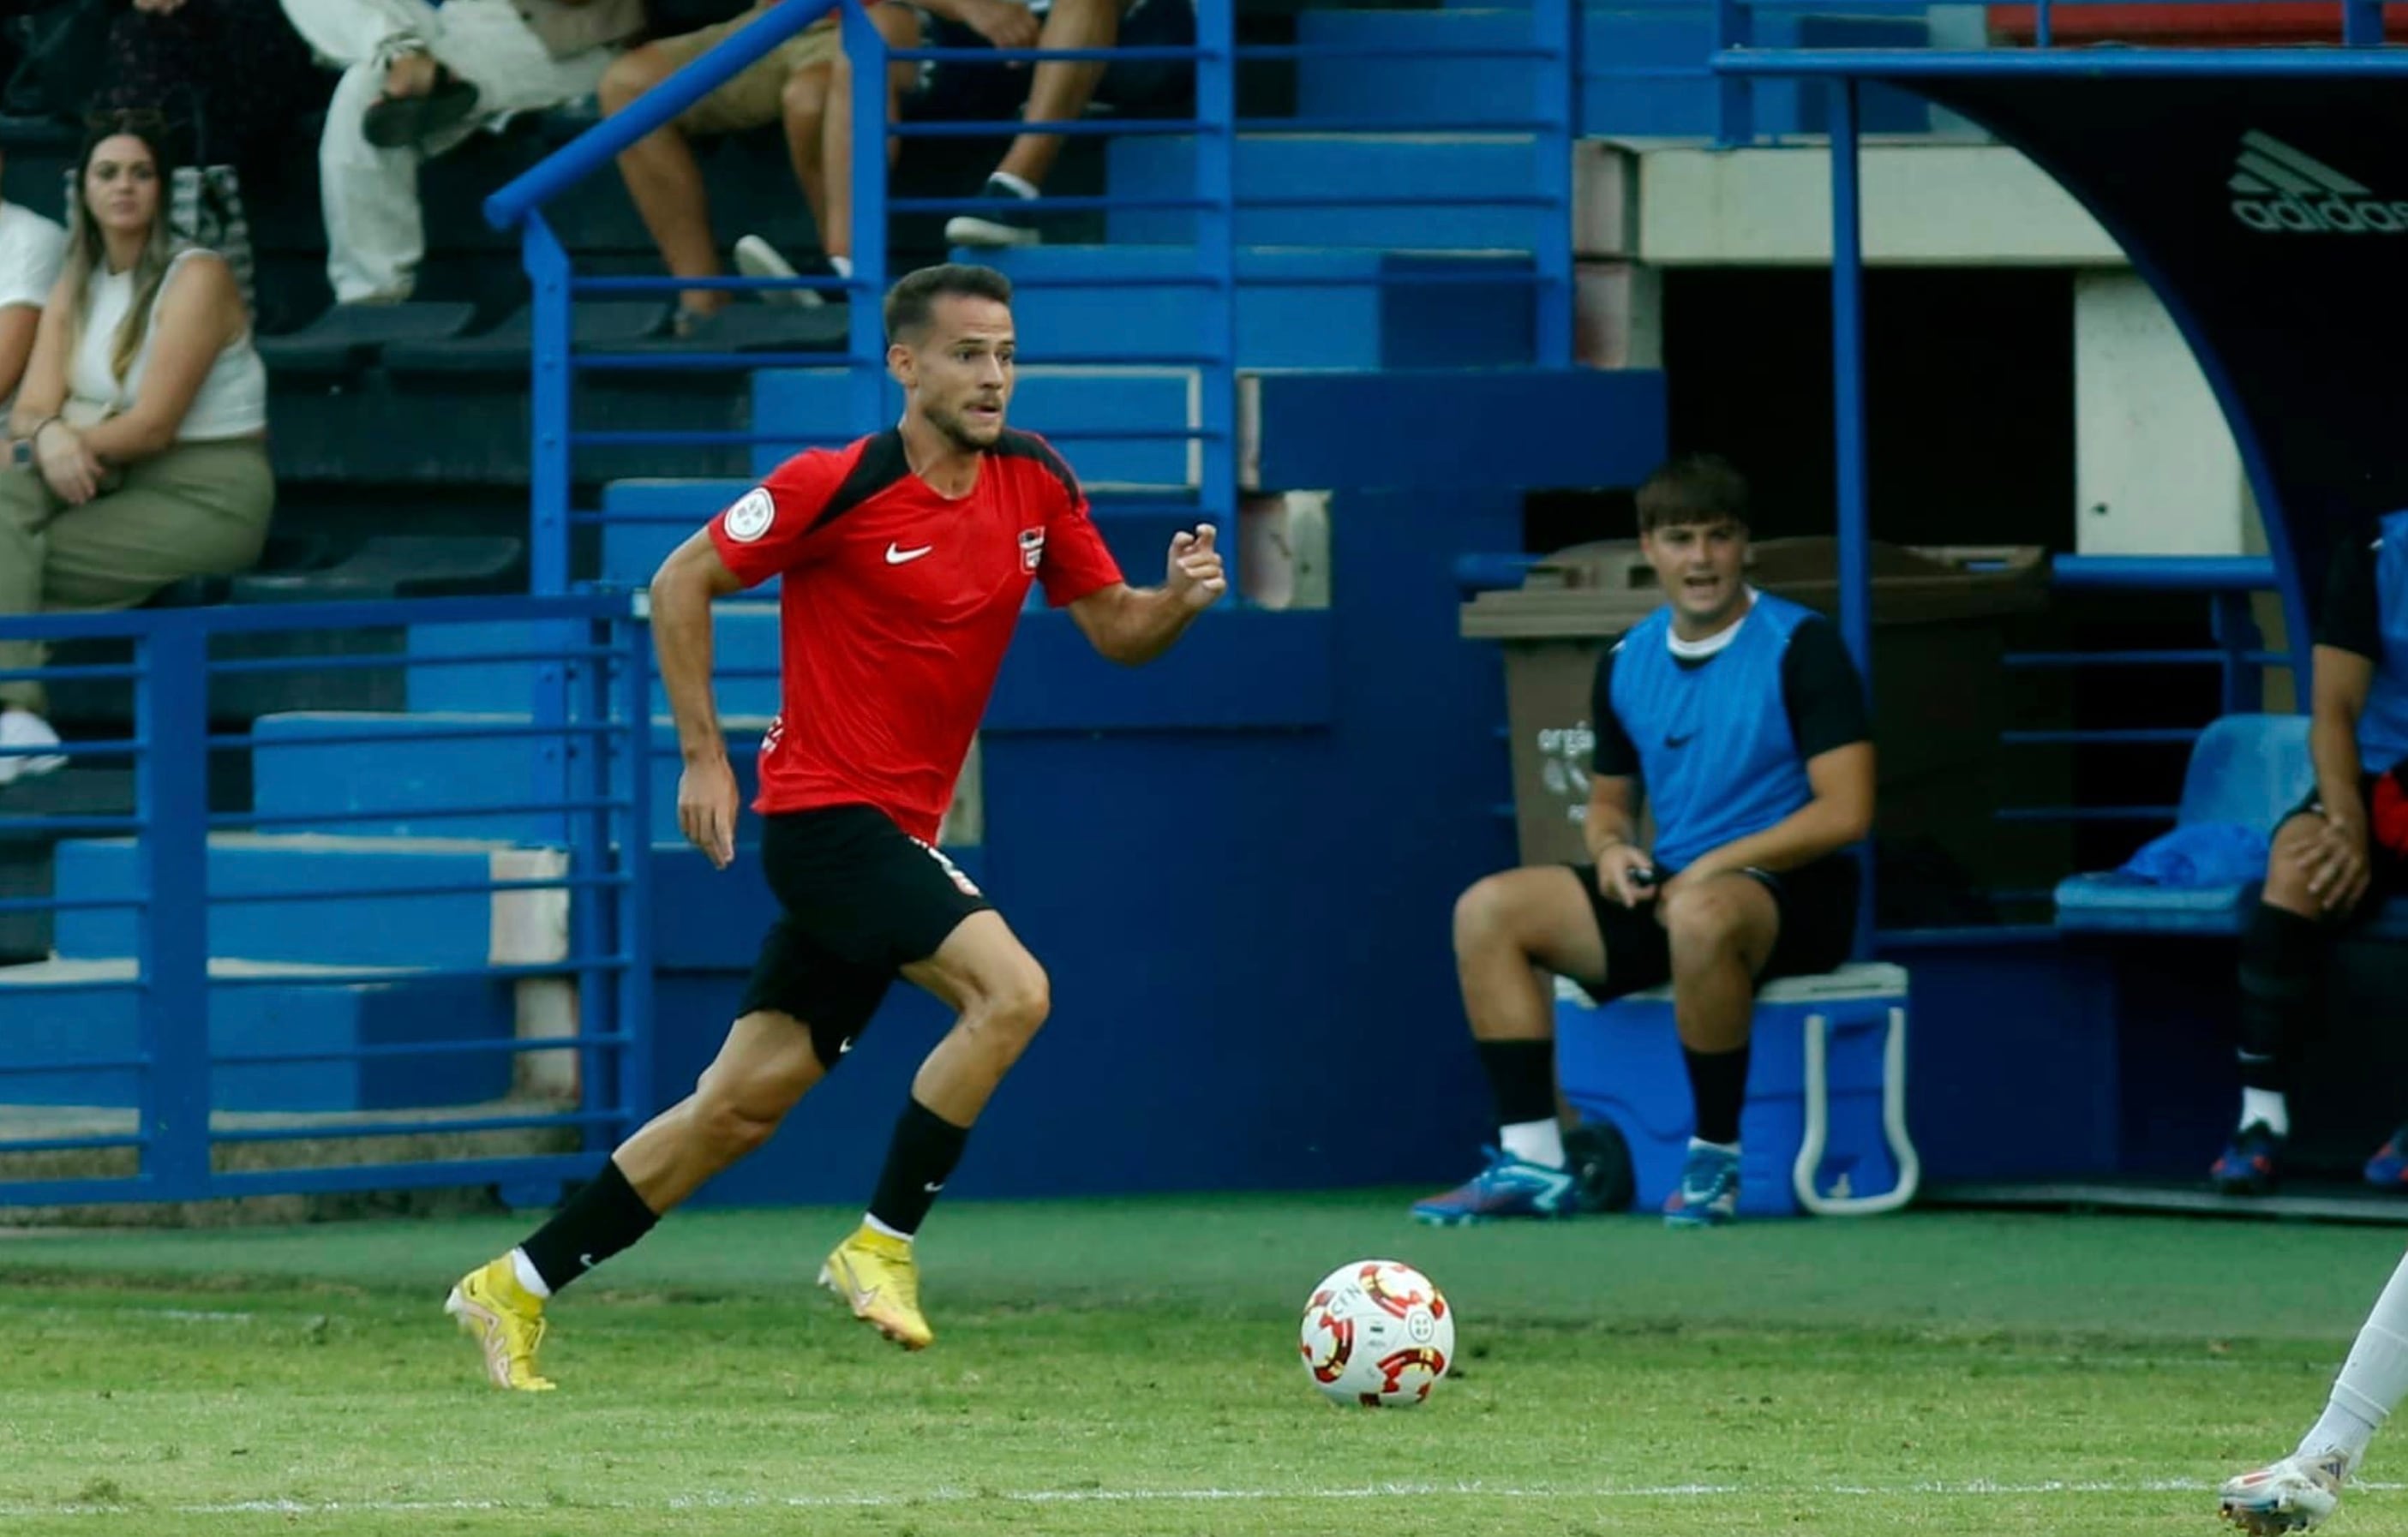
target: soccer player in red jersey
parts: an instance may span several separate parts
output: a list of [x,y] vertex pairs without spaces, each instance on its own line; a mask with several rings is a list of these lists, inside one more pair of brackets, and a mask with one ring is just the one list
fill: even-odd
[[811,450],[788,461],[670,555],[652,583],[654,638],[684,760],[678,808],[683,833],[722,869],[734,859],[738,793],[712,702],[710,601],[781,575],[782,705],[759,751],[763,867],[781,907],[725,1043],[692,1094],[620,1145],[601,1173],[522,1245],[463,1277],[446,1306],[482,1345],[489,1379],[502,1388],[548,1389],[534,1361],[550,1295],[635,1241],[712,1175],[767,1141],[790,1109],[843,1058],[897,975],[954,1008],[957,1021],[919,1068],[863,1225],[831,1253],[820,1276],[861,1318],[910,1350],[930,1344],[911,1242],[987,1101],[1049,1013],[1049,978],[975,884],[934,847],[939,826],[1032,583],[1070,614],[1099,654],[1131,665],[1159,657],[1227,585],[1211,525],[1174,536],[1162,587],[1131,589],[1097,534],[1074,475],[1043,439],[1005,427],[1016,350],[1008,278],[986,267],[944,264],[906,275],[886,295],[887,363],[908,400],[900,425],[834,451]]

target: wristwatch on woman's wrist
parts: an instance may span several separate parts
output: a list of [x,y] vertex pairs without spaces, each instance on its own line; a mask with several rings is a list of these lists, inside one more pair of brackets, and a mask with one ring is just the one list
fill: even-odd
[[63,419],[53,416],[37,424],[26,436],[16,440],[10,445],[10,462],[15,467],[31,469],[36,466],[37,460],[37,447],[39,433],[50,425]]

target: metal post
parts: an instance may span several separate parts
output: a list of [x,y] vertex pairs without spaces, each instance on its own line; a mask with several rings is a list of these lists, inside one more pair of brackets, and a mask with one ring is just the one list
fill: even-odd
[[1202,366],[1200,487],[1203,514],[1214,522],[1218,545],[1234,573],[1238,557],[1237,324],[1238,280],[1235,269],[1234,161],[1237,147],[1233,0],[1197,0],[1196,116],[1206,126],[1195,141],[1197,209],[1196,216],[1197,273],[1202,283],[1200,355],[1211,360]]
[[2385,19],[2381,0],[2343,0],[2343,41],[2347,47],[2374,48],[2382,46],[2385,40]]
[[846,0],[840,8],[843,46],[853,70],[852,117],[853,286],[848,291],[850,351],[852,356],[853,432],[867,434],[888,426],[882,297],[888,282],[888,186],[886,96],[887,49],[883,37],[869,21],[861,0]]
[[145,1068],[141,1085],[143,1129],[149,1139],[142,1172],[158,1199],[187,1200],[206,1196],[210,1181],[210,1087],[208,874],[208,632],[190,612],[167,611],[138,639],[137,732],[141,745],[137,784],[142,830],[140,862],[149,896],[139,949],[138,1018]]
[[[1871,600],[1867,487],[1867,445],[1862,305],[1862,263],[1857,81],[1848,78],[1834,82],[1830,140],[1832,218],[1832,329],[1837,470],[1837,525],[1840,626],[1842,638],[1863,677],[1870,700],[1872,690]],[[1872,847],[1870,838],[1863,851],[1857,935],[1858,954],[1870,953],[1874,914]]]
[[[613,820],[609,807],[611,743],[608,735],[584,730],[611,724],[615,715],[611,660],[606,651],[601,657],[581,657],[570,663],[572,719],[579,732],[566,740],[570,793],[593,808],[572,814],[567,867],[573,881],[597,881],[612,869]],[[615,1032],[620,1024],[613,1005],[621,994],[616,975],[597,969],[595,963],[612,952],[609,917],[616,893],[599,883],[569,887],[568,946],[580,963],[575,983],[578,1001],[576,1034],[587,1036]],[[588,1113],[615,1109],[620,1090],[611,1074],[613,1052],[606,1046],[587,1046],[578,1053],[580,1106]],[[588,1146],[607,1149],[618,1140],[619,1128],[589,1124],[584,1133]],[[584,647],[614,633],[608,620],[588,620],[574,625]],[[630,724],[648,733],[649,718],[640,715]]]
[[[1753,119],[1753,79],[1732,73],[1717,73],[1717,142],[1726,147],[1751,142],[1755,136]],[[1747,0],[1714,0],[1717,51],[1747,48],[1753,44],[1753,18]]]
[[651,777],[654,760],[651,713],[650,626],[629,616],[615,621],[624,644],[621,662],[619,712],[625,733],[621,759],[626,777],[624,818],[619,842],[619,867],[626,882],[615,891],[619,915],[617,953],[624,959],[617,1025],[624,1039],[618,1082],[623,1137],[643,1123],[652,1114],[653,1016]]
[[530,212],[522,228],[523,263],[532,288],[531,408],[532,420],[530,567],[531,590],[537,595],[556,595],[568,591],[569,562],[570,315],[569,263],[565,249],[539,212]]
[[1534,247],[1537,283],[1535,311],[1537,333],[1536,360],[1541,367],[1564,368],[1571,363],[1574,325],[1573,262],[1571,246],[1574,118],[1577,87],[1578,21],[1573,0],[1532,0],[1536,47],[1554,51],[1554,56],[1536,61],[1533,121],[1547,125],[1534,135],[1535,188],[1546,200]]

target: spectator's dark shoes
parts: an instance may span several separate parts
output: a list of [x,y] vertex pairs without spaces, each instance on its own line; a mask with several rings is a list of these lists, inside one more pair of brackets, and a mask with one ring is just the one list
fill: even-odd
[[2394,1190],[2408,1190],[2408,1124],[2394,1132],[2368,1161],[2364,1168],[2364,1177],[2369,1186]]
[[380,96],[364,114],[364,135],[371,145],[386,149],[423,143],[461,124],[476,112],[478,89],[438,64],[434,84],[425,94],[403,97]]
[[2211,1169],[2211,1182],[2219,1194],[2234,1196],[2262,1196],[2272,1193],[2278,1181],[2278,1166],[2285,1141],[2262,1122],[2254,1122],[2239,1131]]
[[982,192],[982,206],[974,212],[960,214],[950,219],[944,228],[945,239],[953,245],[986,249],[1005,249],[1033,246],[1041,242],[1030,199],[1016,192],[1009,183],[990,177]]

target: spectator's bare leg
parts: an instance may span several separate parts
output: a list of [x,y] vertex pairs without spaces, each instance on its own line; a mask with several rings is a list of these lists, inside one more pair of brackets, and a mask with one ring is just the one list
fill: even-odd
[[[38,474],[20,473],[0,479],[0,615],[34,615],[43,609],[43,576],[48,549],[44,529],[60,505]],[[48,713],[43,685],[35,679],[0,680],[0,708],[22,709],[37,716]],[[48,646],[38,641],[0,641],[0,668],[14,670],[40,667],[47,658]]]
[[[852,249],[852,72],[849,57],[840,51],[825,79],[820,133],[823,195],[811,205],[825,253],[849,264]],[[867,13],[890,50],[917,48],[921,41],[918,20],[907,6],[880,5]],[[888,70],[887,119],[891,123],[899,116],[901,101],[913,83],[919,66],[909,61],[890,64]],[[890,172],[899,157],[900,140],[890,136],[885,147]],[[790,95],[788,117],[790,145],[795,144],[796,115]],[[802,178],[801,149],[796,145],[796,173]],[[804,181],[807,197],[810,181]]]
[[[1082,118],[1106,70],[1102,63],[1048,61],[1035,66],[1024,121],[1030,122],[1067,121]],[[1117,41],[1122,12],[1120,0],[1055,0],[1039,33],[1040,49],[1108,49]],[[1024,134],[1017,135],[997,169],[1040,188],[1058,157],[1064,141],[1060,135]]]
[[[630,195],[672,275],[692,278],[715,278],[723,273],[711,230],[707,193],[700,168],[685,135],[673,122],[631,145],[617,160]],[[613,115],[671,74],[678,65],[656,49],[646,45],[614,59],[601,78],[598,93],[605,115]],[[715,313],[729,301],[726,291],[696,289],[681,293],[681,307],[696,316]]]
[[798,69],[789,76],[781,91],[781,115],[792,167],[825,250],[836,251],[827,198],[832,178],[837,181],[849,198],[849,162],[826,153],[825,131],[834,64],[823,64]]

